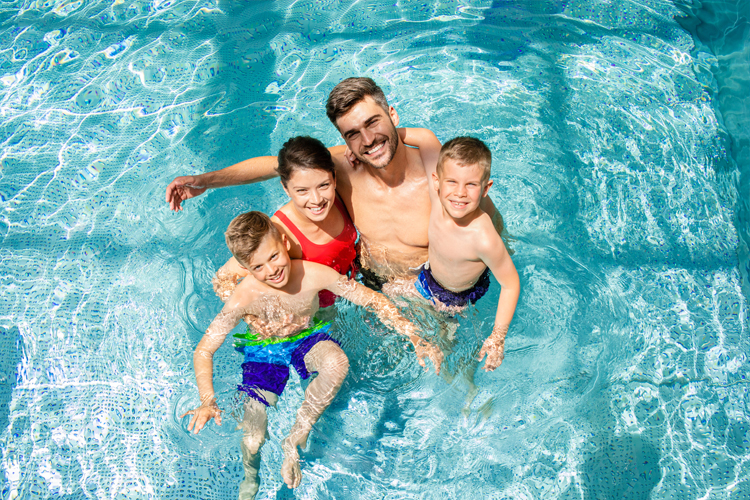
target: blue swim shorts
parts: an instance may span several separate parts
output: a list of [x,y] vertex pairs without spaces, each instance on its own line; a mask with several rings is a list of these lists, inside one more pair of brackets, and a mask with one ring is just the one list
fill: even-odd
[[424,298],[433,302],[436,300],[447,306],[457,306],[462,307],[475,302],[485,295],[490,286],[490,269],[486,268],[472,288],[458,292],[453,292],[442,287],[434,278],[427,263],[420,268],[420,273],[415,283],[416,288]]
[[238,389],[254,399],[269,407],[268,401],[256,390],[265,390],[281,396],[290,375],[289,366],[293,366],[302,379],[308,379],[311,374],[307,369],[304,360],[305,355],[318,343],[324,341],[333,341],[340,346],[339,342],[327,334],[331,326],[330,322],[323,322],[314,317],[313,326],[287,338],[278,338],[260,339],[248,328],[247,333],[233,335],[238,339],[235,343],[235,349],[241,352],[246,356],[242,365],[243,375],[243,380]]

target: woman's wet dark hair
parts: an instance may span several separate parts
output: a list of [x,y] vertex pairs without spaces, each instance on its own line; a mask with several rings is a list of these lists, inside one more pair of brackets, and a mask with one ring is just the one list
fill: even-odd
[[292,138],[285,142],[278,154],[278,161],[277,172],[284,186],[286,186],[291,176],[295,170],[302,169],[309,169],[322,170],[330,173],[335,177],[335,167],[330,152],[320,140],[307,136],[300,136]]

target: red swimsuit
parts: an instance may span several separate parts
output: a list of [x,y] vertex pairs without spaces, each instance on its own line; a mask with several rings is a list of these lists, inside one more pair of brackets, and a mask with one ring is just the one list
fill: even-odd
[[[297,239],[301,248],[303,260],[319,263],[332,268],[341,274],[346,274],[351,268],[356,255],[355,244],[357,237],[356,229],[352,222],[344,205],[336,197],[334,202],[344,220],[344,227],[340,234],[328,243],[320,245],[312,242],[304,236],[300,230],[292,223],[286,215],[279,210],[275,214]],[[330,306],[334,303],[336,295],[327,290],[321,290],[319,294],[319,304],[321,308]]]

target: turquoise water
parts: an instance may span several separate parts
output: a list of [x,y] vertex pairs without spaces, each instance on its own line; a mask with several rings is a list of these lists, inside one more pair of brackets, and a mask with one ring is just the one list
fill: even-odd
[[[285,199],[277,182],[219,190],[187,203],[184,213],[169,213],[163,189],[174,176],[224,167],[251,156],[272,153],[291,135],[310,134],[332,145],[342,142],[322,111],[327,92],[344,77],[363,74],[379,81],[406,126],[428,126],[443,140],[466,133],[482,138],[494,152],[492,197],[505,217],[523,290],[500,370],[477,374],[478,395],[467,405],[468,387],[459,377],[451,383],[421,370],[403,344],[359,308],[341,305],[336,331],[351,360],[351,373],[337,399],[318,424],[303,457],[304,483],[293,493],[281,485],[281,440],[303,395],[296,377],[270,416],[270,438],[264,449],[260,498],[737,499],[750,497],[750,395],[747,389],[749,193],[747,65],[750,48],[746,2],[463,1],[399,2],[0,1],[0,266],[0,437],[3,498],[234,499],[242,475],[237,434],[229,418],[194,438],[177,416],[197,403],[191,363],[192,350],[220,305],[209,279],[228,256],[221,234],[233,216],[248,209],[274,210]],[[460,365],[489,330],[499,289],[493,291],[462,319],[448,367]],[[233,409],[241,357],[227,345],[217,353],[215,376],[224,408]]]

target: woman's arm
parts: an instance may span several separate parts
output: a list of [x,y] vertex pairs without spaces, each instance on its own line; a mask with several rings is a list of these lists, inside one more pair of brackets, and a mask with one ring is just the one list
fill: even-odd
[[243,161],[220,170],[209,172],[195,176],[181,176],[174,179],[166,188],[166,201],[174,212],[182,209],[182,203],[186,200],[203,194],[207,189],[253,183],[269,179],[276,176],[277,157],[273,156],[262,156]]

